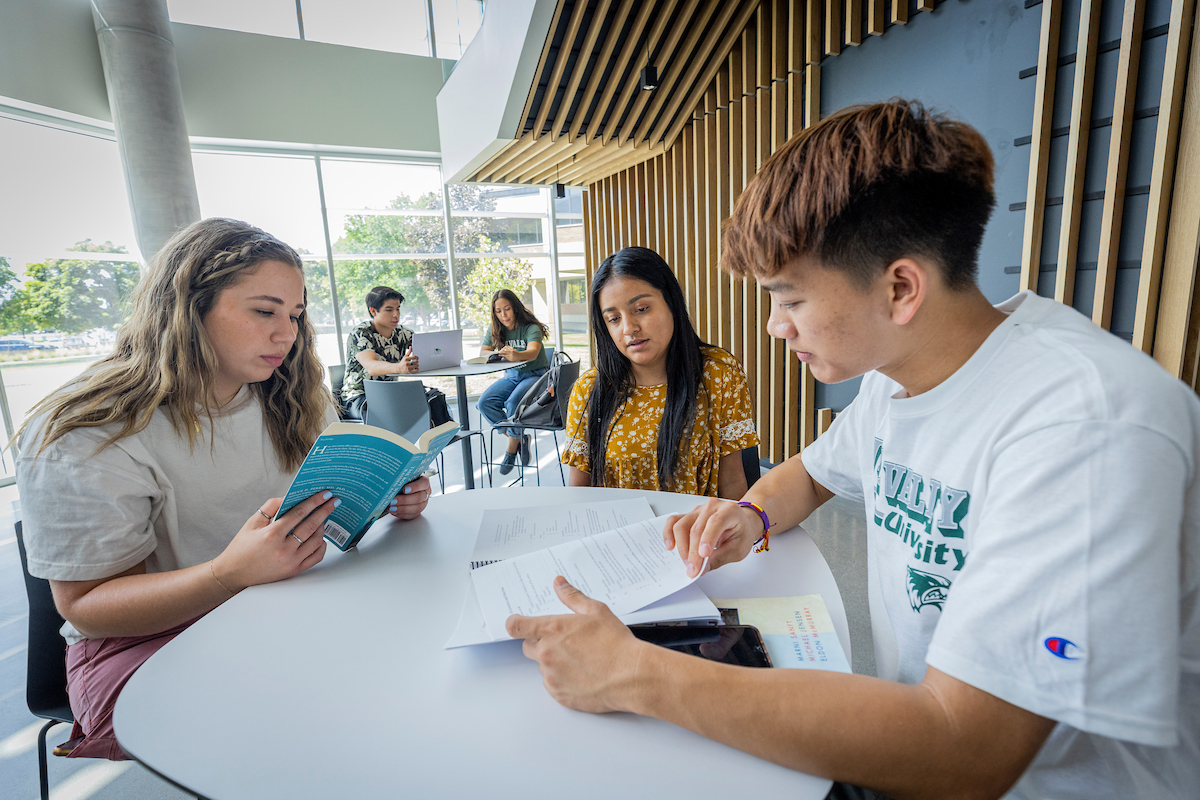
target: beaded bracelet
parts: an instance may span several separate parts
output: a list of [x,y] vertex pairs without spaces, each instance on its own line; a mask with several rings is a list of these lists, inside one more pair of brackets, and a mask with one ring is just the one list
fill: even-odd
[[760,506],[752,502],[746,501],[740,501],[736,504],[740,507],[750,508],[758,514],[764,526],[764,535],[753,544],[754,552],[760,553],[769,550],[769,531],[772,526],[764,509]]

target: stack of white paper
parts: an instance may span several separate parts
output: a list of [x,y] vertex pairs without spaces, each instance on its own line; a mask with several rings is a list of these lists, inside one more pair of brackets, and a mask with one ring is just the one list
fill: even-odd
[[511,613],[533,616],[571,613],[556,597],[552,580],[559,574],[590,597],[606,603],[626,624],[692,620],[720,621],[717,609],[687,575],[679,557],[663,548],[661,533],[666,517],[655,518],[645,498],[582,505],[491,512],[482,524],[472,562],[472,581],[457,628],[446,649],[509,639],[503,625]]

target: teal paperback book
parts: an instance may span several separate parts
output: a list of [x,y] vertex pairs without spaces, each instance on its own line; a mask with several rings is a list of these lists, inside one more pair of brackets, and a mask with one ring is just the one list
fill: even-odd
[[355,546],[374,522],[385,513],[392,498],[407,484],[422,474],[460,429],[458,423],[451,421],[425,432],[415,444],[387,430],[369,425],[338,422],[327,427],[314,444],[291,484],[275,519],[279,518],[298,503],[320,491],[330,491],[343,502],[324,522],[324,537],[343,552]]

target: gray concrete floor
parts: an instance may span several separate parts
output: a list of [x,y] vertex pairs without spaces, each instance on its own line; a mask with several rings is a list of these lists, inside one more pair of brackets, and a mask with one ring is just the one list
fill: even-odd
[[[38,797],[36,741],[41,722],[29,713],[24,700],[28,609],[13,528],[20,506],[15,487],[0,489],[0,799],[31,800]],[[866,602],[865,518],[861,506],[835,498],[804,523],[829,563],[842,595],[849,622],[853,668],[856,673],[875,675],[875,667]],[[169,800],[191,797],[134,762],[111,762],[50,757],[49,768],[51,796],[55,800]],[[538,435],[541,485],[563,485],[549,432]],[[461,447],[447,447],[442,473],[448,493],[465,490]],[[471,437],[477,487],[488,485],[485,469],[481,480],[479,437]],[[68,726],[55,726],[47,739],[52,745],[67,738]],[[518,480],[516,470],[504,478],[494,473],[496,487]],[[472,402],[472,427],[478,429],[479,421]],[[503,452],[503,437],[495,436],[497,447]],[[526,481],[535,481],[532,468],[526,472]],[[435,492],[440,489],[437,477],[433,479]]]

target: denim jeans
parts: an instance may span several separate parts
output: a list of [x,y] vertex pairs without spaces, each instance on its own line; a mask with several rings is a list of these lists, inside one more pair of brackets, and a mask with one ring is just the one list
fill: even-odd
[[[483,392],[477,404],[481,416],[493,425],[511,417],[524,394],[536,380],[546,372],[547,368],[529,371],[521,371],[515,368],[510,368],[504,372],[502,376]],[[520,428],[506,428],[496,430],[516,439],[520,434]]]

